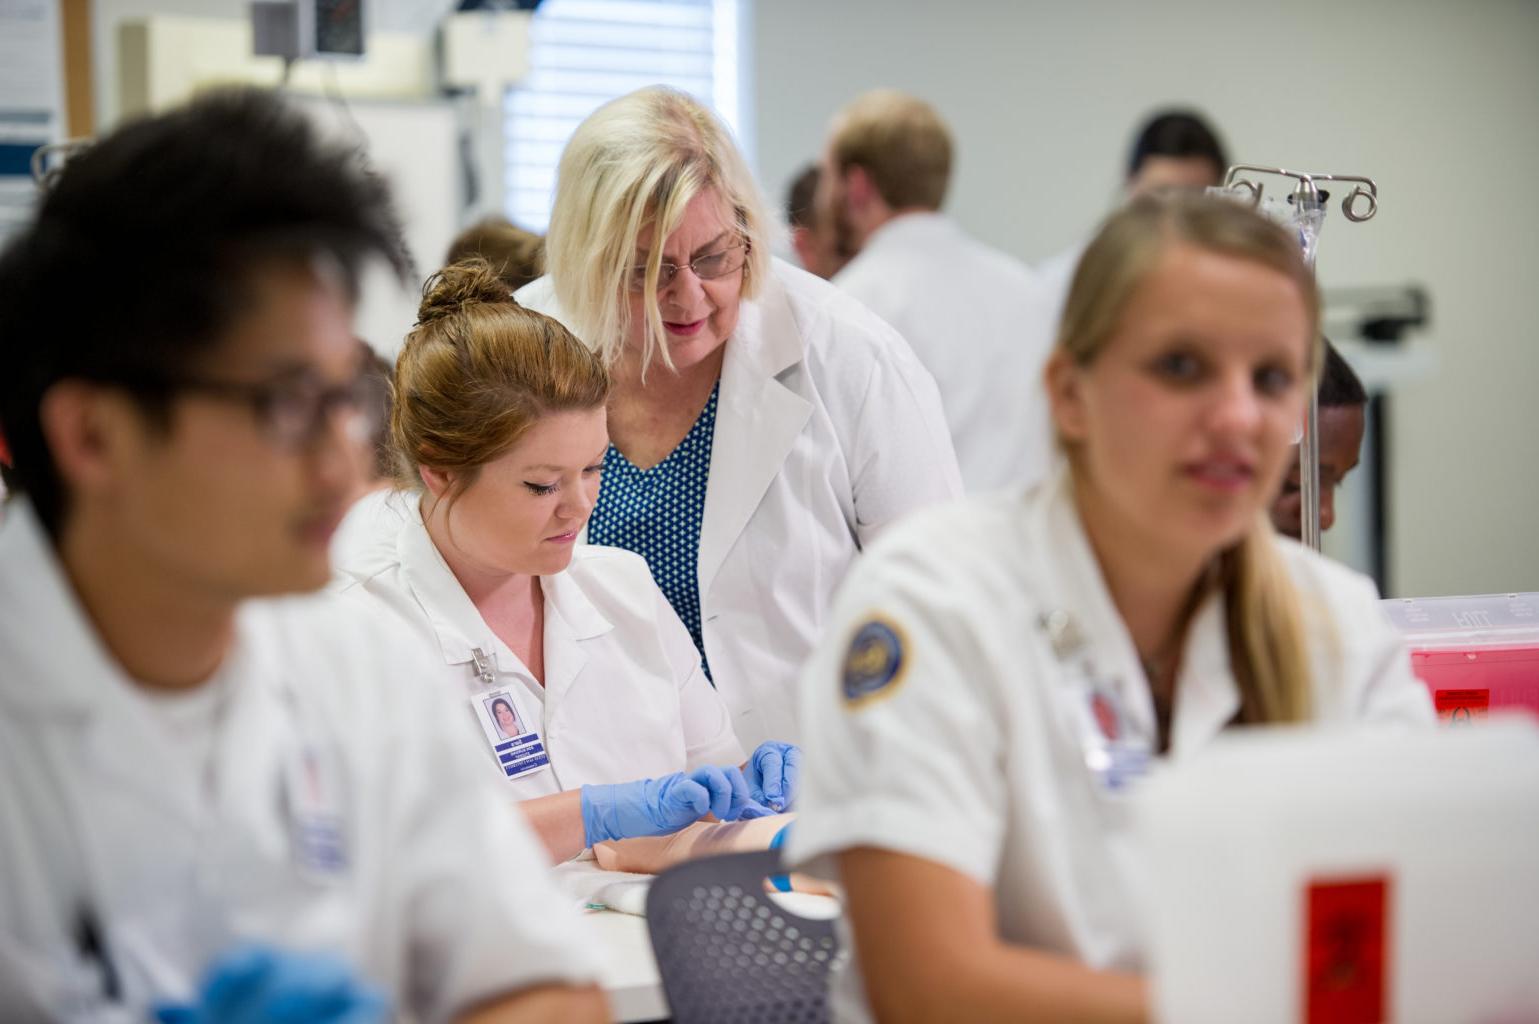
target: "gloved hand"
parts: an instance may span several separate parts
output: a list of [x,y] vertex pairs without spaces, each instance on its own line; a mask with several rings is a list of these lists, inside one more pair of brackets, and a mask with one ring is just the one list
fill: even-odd
[[155,1008],[155,1019],[164,1024],[377,1024],[390,1020],[390,1005],[383,995],[353,972],[341,959],[325,954],[287,952],[260,945],[244,945],[222,954],[207,968],[195,1004],[162,1005]]
[[777,813],[791,810],[798,790],[802,752],[798,746],[774,741],[765,741],[758,746],[748,760],[746,775],[751,799]]
[[586,844],[590,846],[603,841],[670,833],[696,821],[709,812],[722,821],[736,821],[749,801],[748,786],[741,771],[736,767],[703,766],[688,773],[675,773],[655,779],[645,779],[627,783],[583,786],[581,802]]

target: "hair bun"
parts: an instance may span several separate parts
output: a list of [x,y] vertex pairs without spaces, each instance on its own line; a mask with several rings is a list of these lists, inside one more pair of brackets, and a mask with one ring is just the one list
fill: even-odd
[[417,325],[427,324],[459,312],[469,306],[477,304],[516,304],[506,283],[485,259],[477,256],[467,258],[438,270],[424,283],[423,296],[418,311]]

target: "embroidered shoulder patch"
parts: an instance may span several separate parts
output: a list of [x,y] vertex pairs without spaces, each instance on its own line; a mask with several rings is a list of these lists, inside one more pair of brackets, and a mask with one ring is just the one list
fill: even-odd
[[843,666],[842,687],[845,703],[851,707],[857,707],[881,696],[890,694],[903,680],[907,667],[906,637],[898,626],[881,618],[873,617],[860,626],[852,636]]

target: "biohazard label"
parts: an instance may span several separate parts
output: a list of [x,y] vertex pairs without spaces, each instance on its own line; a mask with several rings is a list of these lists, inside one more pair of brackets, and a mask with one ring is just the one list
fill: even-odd
[[1388,909],[1391,886],[1387,875],[1311,881],[1305,889],[1304,980],[1307,1024],[1381,1024],[1390,1018],[1387,1002],[1390,960]]
[[1450,725],[1468,724],[1474,721],[1486,718],[1490,701],[1489,689],[1470,689],[1437,689],[1434,694],[1434,702],[1439,722]]

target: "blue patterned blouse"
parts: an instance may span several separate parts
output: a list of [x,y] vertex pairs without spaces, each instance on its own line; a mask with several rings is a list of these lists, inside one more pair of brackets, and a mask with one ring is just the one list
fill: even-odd
[[601,489],[587,529],[590,543],[625,548],[644,557],[658,586],[686,626],[701,654],[702,665],[709,676],[703,645],[698,574],[698,554],[719,391],[719,380],[696,422],[675,449],[651,469],[638,469],[612,445],[606,450]]

